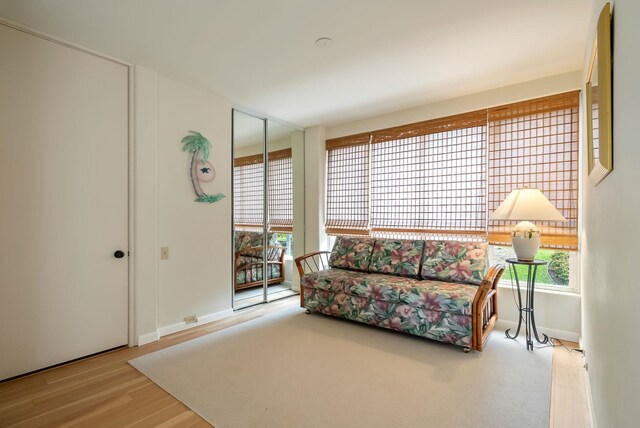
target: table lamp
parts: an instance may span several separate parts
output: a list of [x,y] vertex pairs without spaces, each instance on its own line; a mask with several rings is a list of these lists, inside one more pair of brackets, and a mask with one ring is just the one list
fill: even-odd
[[540,245],[541,239],[540,229],[530,221],[567,221],[563,216],[544,195],[540,190],[533,188],[514,189],[490,216],[489,220],[516,220],[521,221],[511,229],[512,246],[519,261],[533,261]]

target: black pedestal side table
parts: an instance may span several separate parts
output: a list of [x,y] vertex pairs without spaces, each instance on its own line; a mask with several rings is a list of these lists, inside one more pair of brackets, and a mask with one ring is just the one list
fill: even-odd
[[[512,287],[515,278],[518,294],[517,304],[518,302],[519,319],[517,329],[514,337],[509,334],[510,329],[506,330],[505,334],[508,338],[513,339],[517,338],[520,332],[521,327],[524,317],[525,326],[527,350],[533,350],[533,335],[538,343],[543,344],[549,343],[549,339],[546,334],[542,334],[543,340],[541,340],[536,328],[534,312],[534,292],[536,275],[538,266],[543,266],[548,263],[542,260],[522,261],[515,258],[510,258],[505,260],[509,264]],[[525,305],[522,304],[522,296],[520,284],[516,269],[516,265],[523,265],[527,266],[526,301]]]

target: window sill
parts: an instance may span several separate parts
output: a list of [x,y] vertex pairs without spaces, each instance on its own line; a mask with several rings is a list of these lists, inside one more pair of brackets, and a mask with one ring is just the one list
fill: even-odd
[[[536,284],[535,289],[536,293],[553,294],[566,295],[568,294],[573,295],[579,295],[580,293],[576,290],[570,287],[563,288],[551,286]],[[511,289],[512,286],[509,280],[501,280],[498,284],[498,288],[504,288]],[[521,288],[524,288],[525,284],[524,285],[521,280]],[[516,289],[515,280],[512,288]]]

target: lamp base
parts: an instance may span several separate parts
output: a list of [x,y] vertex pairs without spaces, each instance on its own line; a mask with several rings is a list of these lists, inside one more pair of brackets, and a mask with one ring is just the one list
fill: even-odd
[[511,235],[513,248],[518,260],[523,261],[533,261],[538,251],[541,242],[539,229],[532,223],[527,221],[524,221],[517,224],[512,230]]

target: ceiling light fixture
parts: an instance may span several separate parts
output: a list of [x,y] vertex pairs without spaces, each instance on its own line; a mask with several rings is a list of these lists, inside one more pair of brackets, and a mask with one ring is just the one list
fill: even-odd
[[331,38],[325,37],[321,37],[323,38],[318,38],[315,42],[316,46],[322,48],[326,48],[330,47],[333,43],[333,41]]

